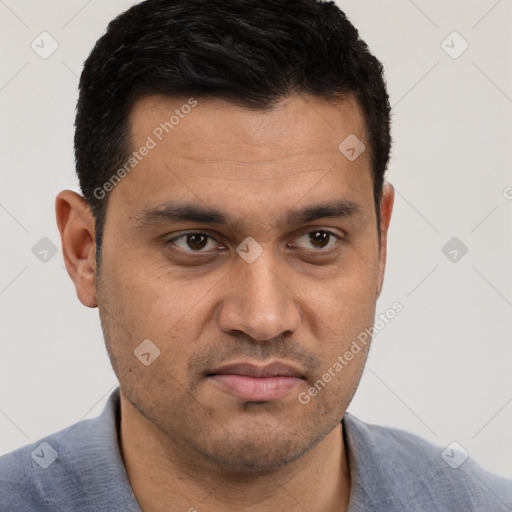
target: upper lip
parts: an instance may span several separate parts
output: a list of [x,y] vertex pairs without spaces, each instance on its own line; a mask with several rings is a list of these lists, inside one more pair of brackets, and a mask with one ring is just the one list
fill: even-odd
[[242,362],[238,363],[234,363],[221,366],[209,372],[208,375],[216,375],[223,374],[240,375],[259,378],[282,376],[289,377],[304,378],[304,376],[299,370],[288,364],[281,362],[275,362],[262,366],[258,366],[252,363]]

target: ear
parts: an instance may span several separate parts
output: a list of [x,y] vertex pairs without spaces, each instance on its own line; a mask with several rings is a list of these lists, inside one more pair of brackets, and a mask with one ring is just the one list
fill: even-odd
[[63,190],[56,196],[55,206],[57,223],[61,238],[62,250],[67,271],[74,284],[78,298],[83,305],[92,308],[97,307],[96,292],[96,279],[95,275],[96,269],[95,253],[96,253],[94,216],[84,197],[70,190]]
[[380,206],[380,234],[379,257],[378,281],[377,298],[380,294],[382,289],[386,263],[387,247],[387,235],[391,217],[394,201],[394,187],[387,181],[384,183]]

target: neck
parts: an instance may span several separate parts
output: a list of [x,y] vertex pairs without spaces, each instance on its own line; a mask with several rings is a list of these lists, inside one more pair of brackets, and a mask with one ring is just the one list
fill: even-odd
[[211,462],[204,460],[196,453],[191,453],[181,447],[173,445],[172,441],[135,409],[121,393],[121,448],[126,469],[131,486],[143,512],[156,512],[172,510],[227,512],[243,510],[251,512],[321,510],[325,512],[341,512],[347,509],[350,491],[350,478],[343,438],[341,423],[306,454],[286,466],[264,474],[247,474],[212,466]]

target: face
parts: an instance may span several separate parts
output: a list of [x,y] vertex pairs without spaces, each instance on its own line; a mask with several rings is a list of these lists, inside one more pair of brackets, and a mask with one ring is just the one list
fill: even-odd
[[[336,103],[309,96],[289,96],[270,111],[254,111],[213,99],[181,100],[155,96],[141,98],[131,110],[132,149],[150,148],[110,193],[103,240],[101,270],[95,290],[107,347],[124,397],[180,450],[222,466],[249,471],[276,468],[307,452],[338,425],[357,387],[367,354],[367,346],[337,372],[332,368],[361,332],[373,325],[375,305],[383,277],[388,216],[384,211],[382,239],[379,247],[368,149],[352,162],[337,147],[350,134],[367,141],[361,109],[350,96]],[[309,401],[303,398],[331,367],[331,377]],[[172,127],[161,128],[178,109]]]

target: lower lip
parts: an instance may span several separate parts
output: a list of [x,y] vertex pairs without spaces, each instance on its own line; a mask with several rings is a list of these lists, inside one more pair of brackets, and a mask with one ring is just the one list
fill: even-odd
[[263,377],[259,378],[242,375],[228,374],[216,374],[209,377],[216,382],[226,390],[238,398],[247,401],[265,401],[274,400],[283,397],[288,393],[303,380],[296,377],[279,376],[271,377]]

